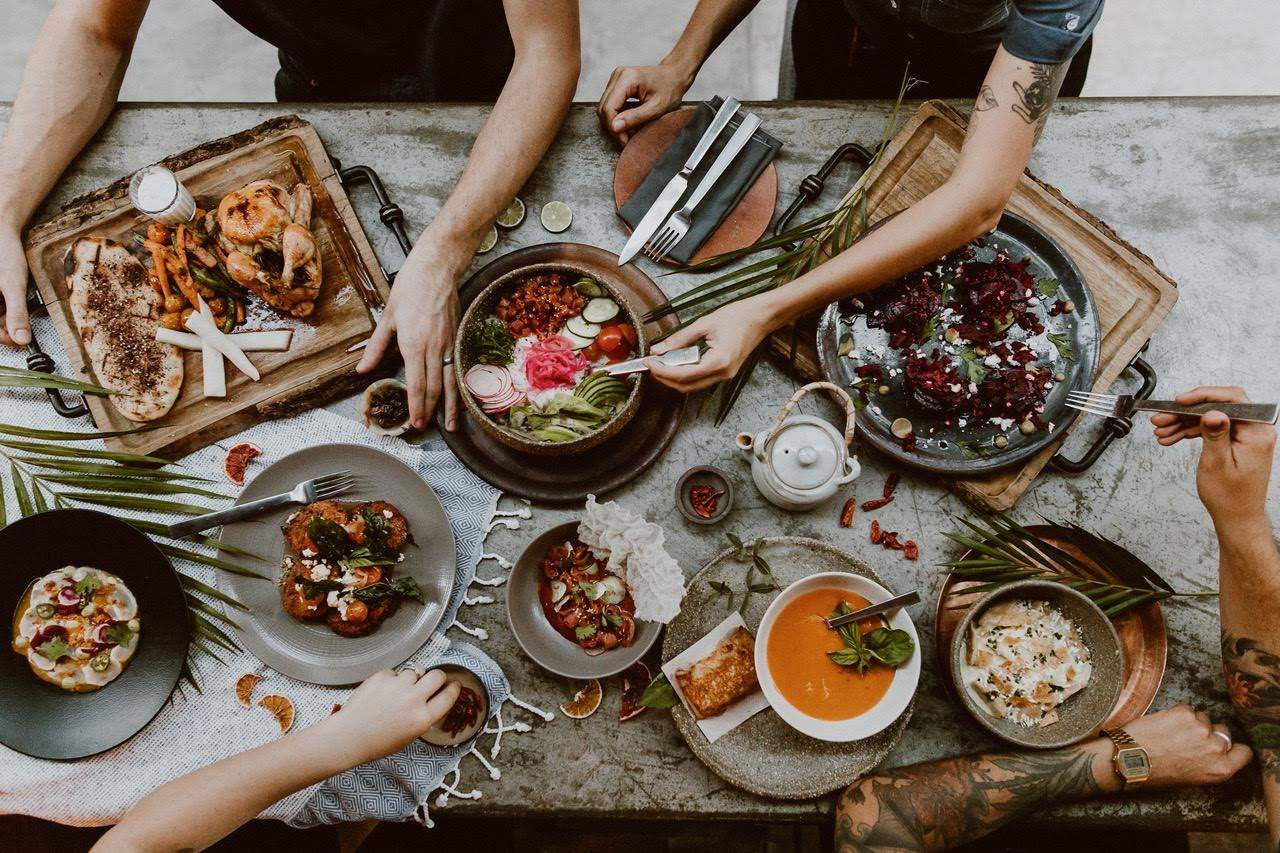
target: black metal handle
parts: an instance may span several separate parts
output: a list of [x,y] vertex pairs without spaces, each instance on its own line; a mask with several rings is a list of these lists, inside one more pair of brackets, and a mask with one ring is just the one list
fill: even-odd
[[[27,348],[26,361],[28,369],[51,374],[55,373],[55,362],[41,347],[35,334],[34,326],[31,326],[31,341]],[[60,416],[70,419],[88,415],[89,411],[81,394],[79,403],[68,403],[57,388],[45,389],[51,405]],[[28,300],[29,315],[33,316],[38,312],[44,310],[44,305],[37,299],[33,298]],[[34,281],[28,281],[29,293],[33,294],[37,293]]]
[[855,159],[863,170],[867,169],[874,158],[873,152],[859,143],[845,143],[835,150],[815,174],[811,174],[802,179],[798,188],[798,195],[779,218],[774,228],[774,235],[784,232],[801,208],[821,195],[825,187],[825,182],[835,168],[846,159]]
[[[413,245],[405,228],[403,211],[391,198],[377,172],[371,166],[357,165],[343,168],[337,159],[331,158],[340,180],[346,190],[359,183],[367,183],[372,189],[379,203],[379,217],[383,224],[392,231],[403,253],[408,257]],[[392,281],[396,273],[388,273],[387,278]]]
[[[1071,474],[1080,474],[1092,466],[1113,441],[1128,435],[1133,425],[1132,417],[1107,417],[1104,423],[1101,434],[1079,460],[1073,460],[1065,456],[1060,452],[1053,457],[1050,464],[1058,471]],[[1155,390],[1158,379],[1155,369],[1142,357],[1150,342],[1148,341],[1125,369],[1134,369],[1142,378],[1142,384],[1133,396],[1140,400],[1148,399]]]

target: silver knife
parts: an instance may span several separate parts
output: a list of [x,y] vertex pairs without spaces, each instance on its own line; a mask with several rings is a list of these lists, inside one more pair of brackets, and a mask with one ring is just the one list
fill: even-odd
[[731,97],[725,99],[712,122],[679,172],[672,177],[637,225],[619,256],[618,266],[624,265],[636,255],[666,219],[688,187],[690,175],[697,166],[740,107],[740,102]]
[[696,344],[692,346],[672,350],[659,356],[650,356],[618,362],[605,367],[604,372],[614,376],[640,372],[649,370],[648,359],[653,358],[667,366],[684,366],[699,363],[702,348]]
[[837,628],[871,616],[879,615],[891,610],[917,603],[920,599],[917,591],[913,591],[895,596],[884,601],[844,615],[828,618],[826,621],[829,628]]

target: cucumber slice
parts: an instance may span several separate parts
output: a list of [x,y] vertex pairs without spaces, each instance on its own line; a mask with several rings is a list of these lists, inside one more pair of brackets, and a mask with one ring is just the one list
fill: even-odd
[[597,586],[601,593],[599,597],[607,604],[618,604],[626,597],[627,591],[625,586],[621,578],[615,575],[611,575],[603,579]]
[[594,280],[588,277],[584,277],[575,282],[575,289],[581,294],[589,298],[607,296],[608,292],[598,283]]
[[563,336],[572,342],[573,349],[580,350],[585,348],[594,342],[594,336],[588,337],[578,335],[566,329]]
[[599,333],[602,327],[598,324],[589,322],[580,316],[569,318],[565,327],[568,331],[577,336],[590,338],[594,339]]
[[584,320],[593,323],[605,323],[617,316],[620,310],[618,303],[609,298],[599,297],[590,300],[584,308],[581,315]]

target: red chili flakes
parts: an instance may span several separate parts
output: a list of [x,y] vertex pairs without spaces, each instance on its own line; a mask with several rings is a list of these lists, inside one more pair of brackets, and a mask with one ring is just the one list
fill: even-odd
[[919,546],[914,540],[908,540],[904,543],[903,556],[908,560],[914,561],[919,559]]
[[855,510],[857,506],[856,498],[849,498],[845,503],[841,512],[840,516],[839,527],[848,528],[852,526]]
[[475,724],[481,710],[480,698],[476,692],[465,686],[460,686],[459,694],[454,704],[446,714],[440,725],[441,730],[450,737],[454,736]]
[[872,520],[870,528],[870,542],[873,544],[880,544],[883,538],[883,534],[878,521]]
[[887,505],[893,501],[893,497],[889,496],[873,499],[866,501],[861,504],[862,511],[871,511]]
[[889,475],[884,484],[882,493],[884,498],[892,498],[900,480],[900,475],[896,472]]
[[725,490],[718,490],[708,485],[695,485],[690,488],[690,504],[695,513],[702,518],[707,519],[711,518],[717,510],[719,498],[725,494]]

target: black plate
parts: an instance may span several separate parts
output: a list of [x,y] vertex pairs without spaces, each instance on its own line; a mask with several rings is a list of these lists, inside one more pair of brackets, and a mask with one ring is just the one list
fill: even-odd
[[[443,427],[443,407],[437,407],[437,422],[445,442],[466,466],[484,480],[512,495],[550,504],[580,504],[588,494],[602,495],[633,480],[664,453],[678,430],[686,397],[646,376],[643,401],[635,416],[612,438],[588,450],[566,456],[541,456],[520,452],[494,439],[474,422],[465,407],[459,404],[458,429],[451,433]],[[513,270],[539,263],[566,261],[589,268],[592,264],[613,269],[628,287],[628,295],[640,309],[651,309],[666,299],[661,290],[633,264],[617,267],[617,256],[597,247],[572,243],[549,243],[521,248],[492,261],[472,275],[459,291],[463,310],[491,282]],[[652,325],[665,330],[676,324],[674,315]]]
[[[180,678],[190,638],[189,616],[181,583],[167,558],[145,535],[113,516],[83,508],[48,511],[14,522],[0,531],[0,610],[11,622],[0,656],[0,743],[29,756],[62,760],[82,758],[118,746],[146,726],[165,705]],[[87,693],[70,693],[36,678],[24,657],[11,650],[12,622],[19,603],[32,580],[67,565],[91,566],[119,576],[136,596],[142,625],[137,652],[119,677],[99,690]]]
[[[999,431],[992,427],[964,430],[948,427],[930,435],[924,428],[937,421],[910,404],[901,388],[902,375],[885,381],[895,392],[884,397],[873,395],[870,401],[881,408],[878,413],[870,405],[857,414],[857,433],[860,439],[886,455],[914,468],[950,476],[968,476],[985,473],[1021,463],[1063,437],[1079,413],[1065,405],[1069,390],[1092,390],[1101,339],[1096,307],[1081,271],[1057,243],[1038,227],[1015,214],[1004,213],[996,230],[985,238],[985,247],[978,250],[978,260],[989,260],[998,249],[1005,249],[1012,259],[1031,258],[1029,270],[1036,279],[1057,278],[1061,294],[1075,303],[1074,314],[1049,321],[1049,328],[1066,332],[1075,357],[1068,365],[1065,381],[1057,382],[1045,401],[1044,419],[1054,425],[1052,430],[1025,435],[1015,429],[1008,433],[1008,447],[999,450],[989,446],[981,456],[965,451],[956,441],[977,438],[988,440]],[[855,380],[853,360],[838,355],[841,337],[851,334],[849,324],[842,318],[838,303],[833,303],[824,311],[817,331],[817,350],[825,379],[847,389]],[[890,424],[899,416],[912,420],[918,437],[933,439],[908,452],[890,432]]]

